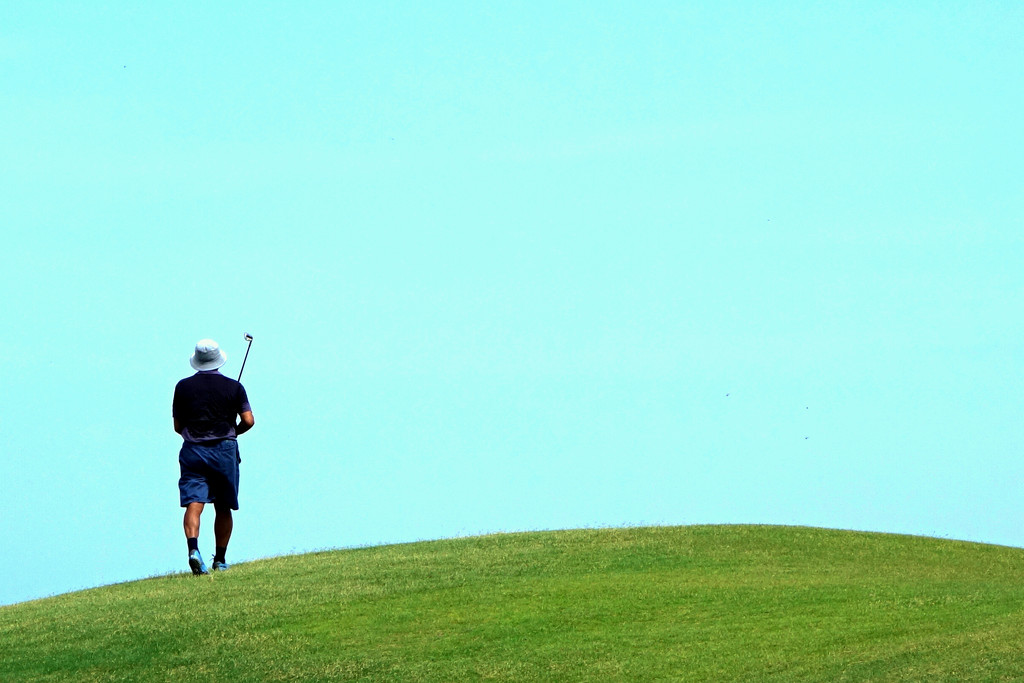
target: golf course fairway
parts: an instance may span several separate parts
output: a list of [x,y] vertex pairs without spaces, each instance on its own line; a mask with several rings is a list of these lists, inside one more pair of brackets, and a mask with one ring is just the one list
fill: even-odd
[[223,573],[198,577],[181,573],[0,607],[0,681],[831,681],[1024,680],[1024,550],[920,537],[794,527],[732,525],[600,529],[506,534],[315,553],[242,563]]

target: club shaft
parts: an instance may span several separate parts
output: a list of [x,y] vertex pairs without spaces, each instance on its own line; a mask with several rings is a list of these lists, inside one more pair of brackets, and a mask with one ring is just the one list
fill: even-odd
[[244,370],[245,364],[252,342],[252,338],[249,338],[246,352],[239,372],[238,381],[240,381],[242,374]]

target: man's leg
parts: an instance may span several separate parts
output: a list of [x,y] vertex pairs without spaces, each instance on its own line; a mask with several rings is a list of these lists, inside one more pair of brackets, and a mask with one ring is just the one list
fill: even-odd
[[216,514],[214,527],[215,531],[216,544],[218,548],[227,548],[233,529],[233,522],[232,511],[228,506],[221,507],[215,505]]
[[228,568],[226,561],[226,552],[233,528],[233,520],[231,508],[226,505],[220,506],[215,504],[216,515],[215,522],[216,549],[213,561],[213,566],[215,570],[223,570]]
[[205,505],[199,501],[187,504],[184,516],[183,525],[189,550],[189,564],[193,574],[199,575],[208,573],[206,567],[198,550],[198,538],[200,526],[200,517]]
[[187,539],[198,538],[200,527],[200,517],[205,505],[204,503],[198,502],[192,502],[187,505],[185,510],[183,523],[185,535]]

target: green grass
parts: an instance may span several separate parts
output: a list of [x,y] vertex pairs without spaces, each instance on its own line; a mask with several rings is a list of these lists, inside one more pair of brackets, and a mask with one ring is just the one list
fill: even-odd
[[291,556],[237,565],[227,573],[200,578],[181,573],[0,608],[0,680],[146,681],[264,681],[307,680],[370,681],[833,681],[1024,680],[1020,638],[1024,630],[1024,550],[915,537],[790,527],[744,526],[694,526],[511,534]]

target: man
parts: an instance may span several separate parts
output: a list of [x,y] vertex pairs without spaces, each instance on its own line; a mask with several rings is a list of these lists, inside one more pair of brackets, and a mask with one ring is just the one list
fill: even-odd
[[179,455],[180,473],[179,485],[180,503],[185,509],[183,524],[189,552],[188,563],[194,575],[207,574],[207,568],[198,549],[200,518],[205,504],[213,502],[216,514],[214,524],[216,550],[213,559],[213,571],[227,570],[226,551],[233,528],[232,510],[238,510],[239,454],[236,438],[254,426],[254,419],[245,390],[239,382],[221,374],[219,369],[228,358],[213,339],[203,339],[197,343],[189,364],[198,372],[178,382],[175,388],[172,409],[174,430],[184,438]]

